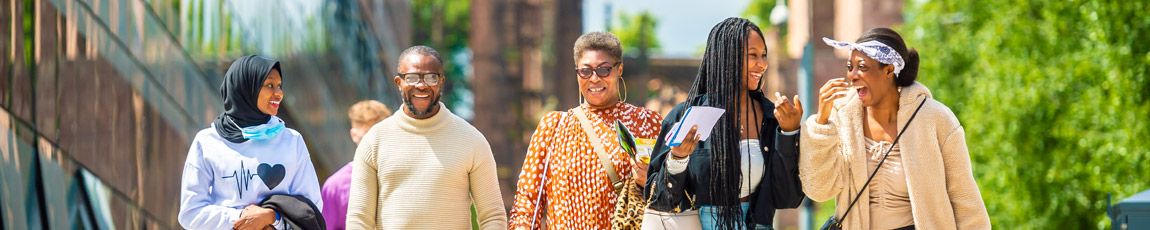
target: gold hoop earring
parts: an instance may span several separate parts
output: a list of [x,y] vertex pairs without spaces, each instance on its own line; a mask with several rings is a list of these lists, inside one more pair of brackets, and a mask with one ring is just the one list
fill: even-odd
[[582,95],[581,89],[577,92],[578,96],[578,101],[579,105],[581,105],[585,103],[585,100]]
[[626,81],[622,78],[619,79],[622,84],[622,87],[619,93],[620,95],[620,101],[625,102],[626,102],[627,97],[628,95],[627,88],[625,82]]

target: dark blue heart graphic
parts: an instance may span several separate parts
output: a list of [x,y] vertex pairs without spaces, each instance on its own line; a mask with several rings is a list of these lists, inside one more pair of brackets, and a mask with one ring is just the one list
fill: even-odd
[[285,167],[281,164],[276,164],[273,166],[266,163],[261,163],[257,168],[257,173],[269,190],[274,188],[281,183],[284,178],[286,172]]

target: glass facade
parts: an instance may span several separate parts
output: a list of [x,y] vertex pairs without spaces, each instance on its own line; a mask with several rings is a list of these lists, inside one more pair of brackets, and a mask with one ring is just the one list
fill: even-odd
[[388,76],[394,74],[393,58],[410,43],[408,3],[304,0],[273,1],[175,0],[0,0],[0,73],[0,179],[0,229],[176,229],[180,178],[189,143],[195,132],[208,126],[222,108],[218,87],[231,60],[247,54],[258,54],[280,60],[284,69],[285,104],[279,115],[306,138],[321,180],[350,160],[355,148],[348,137],[347,107],[359,100],[376,98],[395,108],[399,100]]

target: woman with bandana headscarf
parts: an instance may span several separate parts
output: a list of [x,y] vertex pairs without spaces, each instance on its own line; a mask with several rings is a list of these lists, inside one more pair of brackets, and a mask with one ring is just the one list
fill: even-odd
[[851,50],[846,66],[845,78],[831,79],[820,89],[818,111],[801,125],[799,172],[804,193],[811,199],[820,202],[835,198],[836,214],[826,224],[847,229],[991,229],[989,217],[973,175],[963,127],[948,107],[933,98],[928,88],[917,82],[919,56],[915,49],[908,47],[898,33],[888,28],[876,28],[867,31],[853,43],[824,39],[825,43],[837,49]]
[[285,218],[274,210],[258,206],[260,202],[274,194],[299,195],[311,201],[318,209],[322,209],[318,179],[302,136],[295,130],[284,127],[284,122],[276,116],[283,98],[281,71],[279,62],[254,55],[240,57],[228,69],[220,92],[224,99],[224,112],[216,117],[211,126],[197,133],[190,147],[182,177],[180,207],[178,219],[182,227],[190,229],[263,229],[267,227],[282,228]]

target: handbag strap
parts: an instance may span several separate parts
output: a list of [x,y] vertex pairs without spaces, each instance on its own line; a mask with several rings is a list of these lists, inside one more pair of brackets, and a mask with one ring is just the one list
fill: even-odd
[[[541,209],[546,210],[546,205],[542,203],[547,200],[543,199],[546,193],[545,189],[549,163],[550,153],[548,153],[544,160],[543,164],[543,170],[541,175],[541,179],[538,186],[538,191],[537,198],[535,204],[535,209],[533,212],[530,229],[535,230],[538,223],[539,224],[545,227],[546,223],[539,223],[540,218],[539,211]],[[544,222],[547,219],[543,218]]]
[[579,120],[585,133],[588,138],[605,170],[615,192],[622,191],[623,184],[612,163],[604,147],[601,139],[596,135],[590,122],[582,108],[577,108],[573,111]]
[[[898,142],[909,126],[910,122],[913,121],[917,114],[925,103],[926,99],[924,99],[916,109],[912,115],[908,120],[906,124],[896,137],[890,148],[886,152],[873,173],[870,175],[864,185],[854,199],[850,204],[847,209],[844,213],[842,218],[846,217],[864,192],[871,181],[877,173],[881,168],[881,166],[885,161],[887,157],[894,147]],[[838,222],[838,223],[842,223],[841,218]]]

